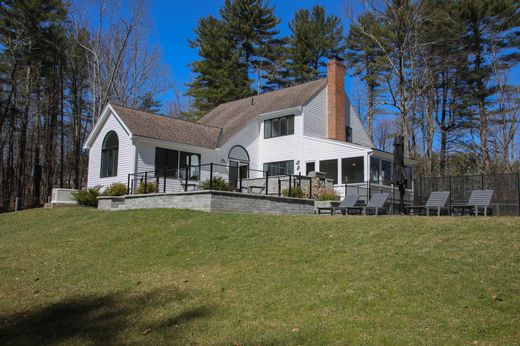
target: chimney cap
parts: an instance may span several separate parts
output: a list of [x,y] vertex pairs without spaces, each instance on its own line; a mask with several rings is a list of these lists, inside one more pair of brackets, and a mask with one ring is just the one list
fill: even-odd
[[344,60],[343,58],[337,55],[333,55],[335,56],[330,57],[329,62],[337,61],[339,62],[343,62]]

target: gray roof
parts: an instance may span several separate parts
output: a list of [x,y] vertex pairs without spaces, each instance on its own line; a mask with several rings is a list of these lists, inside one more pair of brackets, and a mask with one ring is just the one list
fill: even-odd
[[224,131],[222,143],[224,143],[249,124],[260,115],[266,113],[305,105],[319,92],[327,85],[327,78],[317,80],[275,91],[254,96],[222,104],[218,106],[198,121],[199,123],[213,126],[223,128]]
[[216,148],[219,144],[220,128],[198,123],[191,122],[183,120],[138,110],[110,103],[112,107],[133,135],[191,145],[209,148]]

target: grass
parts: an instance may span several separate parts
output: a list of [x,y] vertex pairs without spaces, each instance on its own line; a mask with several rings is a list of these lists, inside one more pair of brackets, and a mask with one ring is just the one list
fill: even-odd
[[268,216],[206,213],[174,210],[145,210],[106,212],[82,208],[40,209],[0,215],[0,344],[145,344],[244,345],[271,344],[275,345],[418,344],[440,345],[465,344],[493,345],[518,344],[520,339],[520,218],[468,218]]

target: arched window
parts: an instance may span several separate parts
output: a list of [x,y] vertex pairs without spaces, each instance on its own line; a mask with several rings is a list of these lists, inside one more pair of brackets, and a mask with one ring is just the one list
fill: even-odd
[[101,158],[101,168],[100,177],[108,177],[117,176],[118,158],[118,151],[119,143],[117,134],[113,131],[111,131],[106,134],[102,145]]
[[242,163],[249,163],[250,159],[247,150],[243,147],[239,145],[235,145],[230,151],[228,155],[228,159],[238,161]]

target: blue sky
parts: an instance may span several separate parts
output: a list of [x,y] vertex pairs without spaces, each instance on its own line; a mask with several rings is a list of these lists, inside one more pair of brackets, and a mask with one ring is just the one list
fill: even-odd
[[[210,15],[218,16],[218,12],[224,1],[220,0],[195,0],[187,1],[165,0],[148,0],[149,12],[149,18],[152,24],[152,41],[161,47],[164,63],[169,65],[171,76],[177,88],[185,91],[184,83],[190,81],[190,73],[189,64],[198,59],[197,51],[188,47],[188,39],[195,37],[193,31],[199,18]],[[348,23],[346,12],[346,6],[354,9],[354,11],[360,11],[360,2],[350,2],[343,0],[329,0],[325,1],[307,0],[271,0],[269,4],[275,8],[275,15],[282,20],[278,28],[282,35],[289,35],[288,24],[298,9],[310,9],[317,4],[325,6],[329,14],[333,14],[342,19],[345,33],[348,33]],[[171,97],[171,92],[163,96],[163,101],[167,102]]]

